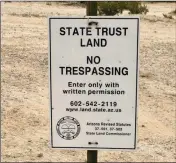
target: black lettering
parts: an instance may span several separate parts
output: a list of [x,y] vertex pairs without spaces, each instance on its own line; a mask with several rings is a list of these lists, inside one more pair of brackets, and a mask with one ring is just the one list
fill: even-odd
[[122,70],[122,74],[124,75],[128,75],[128,68],[127,67],[123,67]]
[[101,39],[101,47],[105,47],[107,44],[107,40],[105,39]]
[[121,68],[119,67],[120,68],[115,67],[115,74],[121,75]]
[[95,64],[99,64],[101,59],[100,58],[99,56],[95,56],[94,58],[94,62]]
[[90,61],[90,64],[93,64],[93,56],[87,56],[87,63],[88,65]]
[[71,69],[72,71],[71,67],[66,67],[66,75],[72,75]]
[[87,73],[91,71],[91,68],[89,67],[85,67],[85,75],[87,75]]
[[72,87],[72,82],[68,82],[68,87]]
[[88,47],[90,45],[92,48],[92,44],[91,39],[88,39],[87,44]]
[[79,75],[84,75],[84,67],[79,67]]
[[94,75],[98,75],[98,73],[96,67],[93,67],[92,74],[92,75],[96,74]]
[[81,31],[81,35],[84,35],[84,31],[85,27],[80,27]]
[[95,46],[99,47],[99,43],[100,43],[99,39],[94,39],[94,48]]
[[102,30],[102,34],[104,37],[104,32],[107,37],[108,33],[108,29],[105,27],[103,27]]
[[60,35],[65,35],[65,29],[66,28],[62,27],[60,29]]
[[126,30],[129,28],[127,27],[122,28],[124,29],[124,36],[126,36]]
[[87,27],[87,30],[86,35],[88,36],[92,35],[91,31],[91,27]]
[[61,75],[63,75],[63,69],[66,67],[59,67],[61,70]]
[[99,75],[104,75],[104,67],[99,67]]
[[80,41],[80,45],[81,47],[85,47],[85,45],[83,45],[83,39],[81,37]]
[[111,74],[110,67],[106,67],[105,70],[106,72],[105,73],[106,75],[110,75]]
[[78,67],[74,67],[72,68],[73,70],[73,75],[78,75],[77,70],[78,72]]
[[115,32],[114,30],[116,29],[112,28],[109,28],[109,35],[112,36],[116,33]]
[[70,32],[72,28],[73,27],[68,27],[66,28],[68,31],[68,36],[70,36]]
[[73,35],[79,35],[78,29],[76,28],[74,28]]
[[97,36],[99,36],[99,32],[101,28],[102,27],[97,27],[95,28],[97,31]]
[[122,32],[121,33],[121,28],[119,27],[117,28],[116,29],[116,35],[119,36],[120,36]]

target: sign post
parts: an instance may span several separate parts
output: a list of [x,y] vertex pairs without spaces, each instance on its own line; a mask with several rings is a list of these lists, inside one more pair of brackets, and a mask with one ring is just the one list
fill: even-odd
[[89,1],[87,2],[86,11],[86,15],[89,16],[97,16],[97,2],[95,1]]
[[[86,11],[86,15],[89,16],[97,16],[97,2],[95,1],[87,1]],[[90,163],[96,163],[97,162],[98,152],[97,150],[87,150],[87,162]]]
[[51,119],[51,144],[52,148],[67,149],[87,149],[87,162],[97,162],[97,150],[132,150],[136,149],[137,108],[138,86],[138,64],[139,18],[135,16],[123,17],[117,17],[113,16],[109,17],[93,16],[88,17],[53,17],[49,18],[49,43],[50,47],[49,54],[50,103]]

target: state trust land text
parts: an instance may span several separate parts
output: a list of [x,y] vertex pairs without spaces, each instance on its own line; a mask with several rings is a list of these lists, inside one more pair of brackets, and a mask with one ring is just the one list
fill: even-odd
[[[95,37],[97,38],[90,39],[92,38],[89,38],[86,40],[82,38],[80,40],[80,46],[83,47],[106,47],[107,45],[107,39],[103,38],[98,38],[96,36],[115,36],[113,37],[120,36],[127,36],[128,32],[128,27],[95,27]],[[92,28],[90,27],[60,27],[60,33],[59,31],[60,36],[79,36],[92,36]]]

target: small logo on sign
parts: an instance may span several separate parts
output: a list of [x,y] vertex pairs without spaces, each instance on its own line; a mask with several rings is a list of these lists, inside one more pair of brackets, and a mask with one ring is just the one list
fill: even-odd
[[79,135],[80,131],[80,125],[78,121],[74,118],[69,116],[68,116],[61,118],[58,122],[56,128],[58,135],[62,138],[67,140],[71,140],[74,139]]

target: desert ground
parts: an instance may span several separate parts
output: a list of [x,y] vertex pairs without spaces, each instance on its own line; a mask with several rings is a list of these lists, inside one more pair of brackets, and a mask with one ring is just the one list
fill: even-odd
[[[43,2],[15,2],[11,3],[2,3],[1,10],[2,13],[1,28],[2,33],[1,38],[1,88],[1,118],[2,161],[9,162],[28,161],[65,162],[63,161],[71,162],[86,161],[86,150],[62,150],[50,148],[50,124],[49,99],[48,76],[48,31],[47,16],[67,15],[84,16],[86,13],[86,9],[75,5],[57,4],[47,5]],[[98,156],[98,161],[102,162],[131,162],[135,161],[142,162],[176,162],[175,147],[175,133],[176,129],[175,125],[176,117],[175,115],[176,103],[176,20],[174,14],[172,19],[163,17],[163,13],[167,14],[176,8],[176,4],[172,3],[148,3],[149,13],[146,15],[141,15],[140,32],[140,68],[139,91],[138,127],[137,150],[133,151],[99,151]]]

